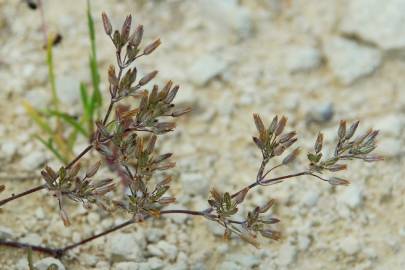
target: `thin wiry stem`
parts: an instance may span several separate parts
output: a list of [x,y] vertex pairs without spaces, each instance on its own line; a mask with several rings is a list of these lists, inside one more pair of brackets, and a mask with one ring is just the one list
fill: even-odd
[[14,194],[8,198],[4,199],[0,201],[0,206],[1,206],[9,202],[20,198],[38,191],[46,188],[46,185],[44,184],[39,186],[38,186],[21,193],[14,195]]

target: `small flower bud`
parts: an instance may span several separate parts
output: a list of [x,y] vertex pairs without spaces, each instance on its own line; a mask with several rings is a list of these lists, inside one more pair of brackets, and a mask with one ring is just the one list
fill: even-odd
[[145,47],[147,48],[145,48],[143,53],[146,55],[148,55],[154,51],[161,43],[160,39],[155,40],[153,43],[152,43],[147,46]]
[[137,48],[140,44],[142,40],[144,30],[143,29],[143,25],[139,25],[134,32],[130,37],[129,40],[129,44],[134,47]]
[[138,84],[141,86],[142,86],[148,83],[149,82],[157,75],[158,71],[154,70],[156,71],[151,72],[143,77],[141,79]]
[[328,179],[328,183],[335,186],[340,185],[349,185],[350,183],[349,181],[341,178],[336,177],[332,177]]
[[112,26],[108,17],[106,13],[104,12],[102,12],[102,18],[104,29],[107,35],[110,36],[112,32]]

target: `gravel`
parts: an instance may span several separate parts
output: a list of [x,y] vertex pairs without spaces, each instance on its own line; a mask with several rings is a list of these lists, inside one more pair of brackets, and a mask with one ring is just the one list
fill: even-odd
[[334,37],[327,40],[324,45],[324,49],[328,62],[330,68],[339,81],[346,85],[352,84],[357,80],[370,74],[376,70],[380,66],[382,59],[380,51],[374,48],[364,46],[350,40],[339,37]]

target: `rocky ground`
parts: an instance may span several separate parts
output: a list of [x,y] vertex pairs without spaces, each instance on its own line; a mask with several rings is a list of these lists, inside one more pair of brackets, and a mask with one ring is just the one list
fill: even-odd
[[[127,13],[132,13],[137,23],[145,24],[147,41],[160,36],[163,44],[156,53],[138,63],[141,73],[159,68],[159,82],[172,79],[181,85],[178,103],[194,106],[193,113],[179,121],[177,131],[162,141],[162,149],[175,152],[177,177],[174,192],[178,199],[177,207],[205,209],[209,187],[214,186],[222,190],[235,191],[254,180],[261,158],[250,139],[255,130],[251,114],[258,111],[268,122],[276,114],[289,116],[289,127],[298,131],[300,145],[305,149],[310,149],[319,130],[323,131],[330,142],[334,140],[339,119],[361,120],[361,131],[372,126],[382,131],[378,151],[387,159],[377,164],[350,162],[348,171],[340,175],[352,180],[351,186],[334,188],[305,177],[286,183],[256,190],[248,199],[248,206],[252,207],[274,197],[278,203],[273,214],[282,220],[279,227],[284,237],[278,242],[264,240],[260,250],[236,240],[224,242],[217,227],[201,219],[175,216],[132,226],[74,250],[60,262],[60,269],[136,270],[151,269],[195,270],[212,269],[234,270],[245,269],[404,269],[405,218],[404,211],[405,186],[403,161],[405,136],[405,75],[405,0],[292,1],[284,0],[254,1],[245,0],[157,1],[92,1],[97,27],[98,56],[103,83],[108,63],[113,63],[113,47],[103,33],[99,15],[104,9],[118,28]],[[30,137],[39,131],[22,108],[22,101],[27,99],[38,109],[49,105],[50,96],[38,13],[30,10],[19,0],[0,1],[0,182],[8,187],[2,197],[23,191],[40,183],[39,170],[46,163],[57,164],[49,152]],[[58,217],[56,201],[40,191],[23,200],[6,205],[0,214],[0,238],[17,239],[27,243],[53,246],[64,245],[101,231],[128,218],[119,214],[91,211],[72,205],[72,227],[65,228]],[[84,1],[46,1],[46,15],[50,30],[62,33],[64,41],[54,49],[58,87],[67,112],[80,114],[78,81],[89,82],[88,57],[88,40]],[[0,247],[0,269],[27,269],[24,251]],[[35,253],[38,269],[44,269],[51,259]],[[284,173],[294,172],[306,164],[303,154],[298,165],[285,169]],[[77,146],[78,151],[85,146],[84,142]]]

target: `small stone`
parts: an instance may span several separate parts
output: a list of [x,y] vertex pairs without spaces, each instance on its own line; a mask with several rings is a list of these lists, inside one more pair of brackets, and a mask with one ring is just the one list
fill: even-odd
[[45,218],[45,213],[42,207],[40,207],[36,209],[35,211],[35,215],[39,220],[40,218],[40,220]]
[[298,238],[298,246],[299,250],[303,251],[307,250],[311,242],[310,238],[307,236],[303,235],[299,235]]
[[220,75],[222,71],[224,71],[227,66],[227,62],[218,56],[209,55],[205,55],[200,58],[196,60],[189,70],[189,78],[195,85],[199,86],[203,86],[216,76]]
[[242,270],[245,268],[243,268],[234,262],[232,261],[227,261],[223,262],[219,267],[218,270]]
[[405,19],[403,15],[405,12],[405,0],[387,0],[383,1],[377,0],[352,0],[348,2],[347,10],[341,22],[340,30],[344,33],[357,36],[366,41],[377,44],[380,47],[386,50],[401,49],[405,47],[405,29],[403,26],[405,23]]
[[29,90],[25,96],[26,101],[34,108],[39,110],[46,109],[50,100],[51,94],[50,96],[49,92],[42,90],[31,90],[30,92]]
[[112,235],[111,235],[108,241],[109,250],[110,256],[111,261],[115,262],[126,261],[138,261],[142,259],[143,255],[142,248],[139,247],[137,239],[131,234],[117,233]]
[[0,226],[0,240],[4,240],[7,239],[12,238],[13,234],[14,234],[12,230],[11,229],[6,227]]
[[99,259],[97,256],[90,254],[84,253],[80,253],[80,262],[87,266],[91,266],[92,267],[96,265]]
[[99,224],[100,220],[100,216],[96,213],[94,212],[90,212],[87,217],[87,221],[88,219],[89,224],[94,225]]
[[112,270],[136,270],[140,269],[138,267],[139,264],[134,262],[120,262],[113,265]]
[[58,266],[58,270],[65,270],[65,268],[63,264],[58,260],[54,258],[50,257],[48,257],[34,263],[34,267],[38,268],[36,269],[39,270],[47,270],[50,265],[54,264]]
[[150,270],[157,270],[164,269],[164,262],[161,260],[155,257],[153,257],[148,259],[147,264],[148,265]]
[[333,118],[335,111],[334,112],[334,107],[332,103],[325,103],[314,106],[312,106],[307,110],[309,110],[306,115],[306,124],[315,123],[321,124],[329,122]]
[[374,128],[379,130],[381,135],[385,137],[385,136],[398,137],[402,134],[402,131],[405,126],[405,118],[398,115],[388,115],[379,119],[378,119],[374,125],[373,124]]
[[280,248],[279,253],[278,260],[279,264],[283,266],[287,266],[294,262],[296,258],[297,255],[297,251],[296,247],[295,247],[290,244],[285,244]]
[[209,188],[209,182],[207,178],[203,175],[199,173],[185,173],[181,175],[181,182],[183,187],[183,191],[187,194],[191,195],[195,195],[206,196],[208,192]]
[[147,241],[153,243],[157,242],[164,236],[164,232],[162,230],[155,228],[150,228],[149,230],[148,228],[148,232],[146,236]]
[[369,75],[377,69],[381,63],[382,59],[380,51],[373,48],[360,45],[350,40],[338,37],[332,37],[334,38],[327,39],[324,45],[324,50],[328,60],[328,63],[332,71],[339,80],[345,85],[351,84],[358,79]]
[[316,68],[320,66],[322,58],[321,59],[321,54],[318,49],[313,47],[309,47],[291,46],[286,51],[284,59],[286,67],[289,72],[293,73],[298,72],[309,71]]
[[17,151],[17,144],[11,141],[4,141],[1,146],[1,150],[0,150],[2,157],[3,157],[8,161],[9,161],[13,158]]
[[62,76],[57,78],[56,84],[57,88],[57,93],[59,98],[64,104],[69,105],[77,105],[80,100],[80,92],[79,83],[77,79],[70,77],[62,77]]
[[306,206],[310,207],[315,206],[319,199],[319,192],[312,190],[308,190],[303,196],[303,202]]
[[34,151],[25,156],[20,162],[23,169],[28,171],[32,171],[36,169],[45,163],[46,159],[45,155],[42,152]]
[[343,203],[349,207],[353,209],[358,207],[361,205],[363,197],[362,190],[358,185],[351,185],[345,189],[343,193],[339,196],[339,200]]
[[157,242],[157,247],[162,251],[164,255],[171,260],[175,260],[177,256],[177,248],[176,246],[171,244],[166,241],[162,241],[164,240]]
[[32,233],[20,238],[20,242],[29,244],[34,245],[41,245],[42,243],[42,238],[37,234]]
[[384,138],[379,141],[377,150],[379,154],[385,157],[398,157],[402,155],[405,151],[403,149],[401,145],[401,141],[397,139],[389,138]]
[[358,241],[355,237],[351,236],[348,236],[340,241],[339,245],[342,251],[347,255],[354,255],[359,252],[360,248],[360,245]]

